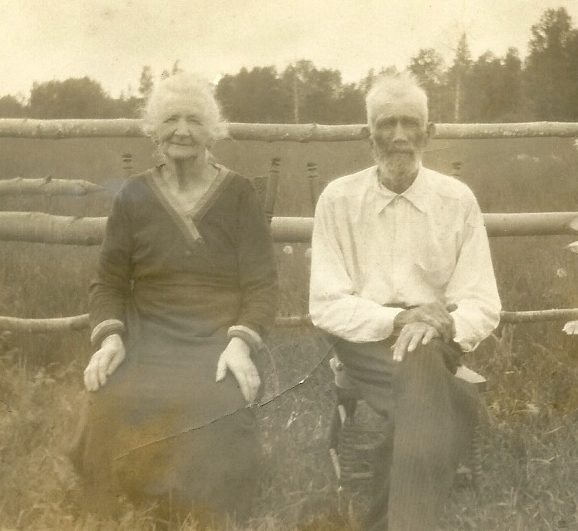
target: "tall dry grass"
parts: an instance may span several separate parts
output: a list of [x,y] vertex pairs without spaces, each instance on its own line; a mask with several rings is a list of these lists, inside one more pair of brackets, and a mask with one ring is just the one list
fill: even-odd
[[[519,328],[513,335],[507,329],[469,362],[488,377],[491,385],[485,396],[491,419],[484,443],[484,478],[479,495],[463,485],[455,488],[444,518],[444,530],[548,530],[577,528],[578,442],[578,394],[576,389],[578,349],[575,343],[565,345],[564,349],[552,349],[539,344],[528,345],[520,336]],[[0,421],[0,525],[2,529],[120,529],[139,530],[165,528],[149,507],[134,507],[126,502],[118,519],[103,521],[85,512],[79,482],[63,453],[77,417],[82,392],[79,363],[55,364],[42,368],[23,367],[17,362],[18,354],[4,341],[4,353],[0,367],[0,391],[2,398]],[[264,476],[253,519],[247,528],[258,531],[301,529],[349,529],[348,522],[337,514],[336,484],[326,448],[326,436],[333,400],[330,371],[324,363],[316,367],[312,360],[320,357],[321,341],[313,334],[285,330],[275,338],[272,351],[280,378],[279,387],[288,390],[258,411],[262,433]],[[305,372],[311,376],[300,385]],[[196,528],[192,523],[183,529]]]
[[[561,336],[558,324],[536,326],[503,327],[473,355],[469,355],[467,364],[487,377],[490,385],[485,397],[491,420],[484,443],[484,480],[478,495],[464,485],[455,489],[444,518],[444,530],[545,530],[578,528],[577,498],[578,472],[578,341]],[[16,338],[6,333],[0,339],[2,351],[0,370],[0,524],[2,529],[145,529],[162,528],[149,507],[135,508],[126,502],[122,515],[114,521],[102,521],[84,512],[79,484],[63,453],[78,413],[81,393],[81,360],[71,360],[69,351],[57,362],[58,352],[43,357],[51,362],[39,364],[23,353]],[[327,452],[326,434],[334,400],[331,373],[323,359],[324,343],[312,330],[276,330],[271,338],[271,358],[263,361],[267,370],[268,394],[281,394],[258,411],[262,433],[265,472],[253,519],[248,528],[256,531],[348,529],[349,523],[337,513],[336,483]],[[307,275],[305,249],[294,247],[291,254],[278,250],[281,269],[286,268],[286,294]],[[296,296],[283,299],[286,313],[302,310],[306,293],[293,289]],[[193,522],[183,528],[194,529]]]

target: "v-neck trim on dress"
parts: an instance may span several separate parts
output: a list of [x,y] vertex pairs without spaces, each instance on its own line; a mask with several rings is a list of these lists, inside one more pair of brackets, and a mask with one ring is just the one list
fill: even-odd
[[161,165],[147,171],[145,177],[146,181],[163,207],[170,216],[184,236],[187,242],[191,246],[195,246],[204,241],[197,227],[197,224],[215,202],[230,181],[232,176],[232,172],[224,167],[215,163],[211,163],[218,171],[213,181],[205,193],[203,193],[194,206],[190,209],[184,209],[182,204],[178,200],[169,190],[161,176]]

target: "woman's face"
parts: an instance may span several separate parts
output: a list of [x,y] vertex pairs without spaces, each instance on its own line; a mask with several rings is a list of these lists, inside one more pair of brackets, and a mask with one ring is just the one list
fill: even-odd
[[202,113],[197,108],[176,103],[171,103],[166,106],[162,121],[157,127],[155,132],[162,152],[168,159],[179,160],[195,158],[204,152],[210,140],[210,136],[205,126],[202,122]]

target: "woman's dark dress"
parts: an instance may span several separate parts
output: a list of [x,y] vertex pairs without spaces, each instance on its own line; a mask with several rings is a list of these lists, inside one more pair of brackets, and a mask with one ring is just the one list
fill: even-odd
[[188,219],[174,209],[169,195],[162,189],[159,168],[131,178],[116,197],[101,252],[97,279],[91,286],[90,298],[92,326],[113,319],[126,325],[127,358],[99,391],[89,394],[86,426],[78,442],[77,459],[88,483],[114,491],[118,487],[137,497],[170,500],[171,506],[182,511],[194,505],[196,510],[220,513],[245,513],[254,490],[259,449],[254,418],[245,402],[233,375],[229,373],[224,381],[215,382],[217,360],[228,343],[227,330],[231,325],[242,325],[262,334],[274,319],[277,293],[276,274],[269,229],[250,182],[220,166],[217,178]]

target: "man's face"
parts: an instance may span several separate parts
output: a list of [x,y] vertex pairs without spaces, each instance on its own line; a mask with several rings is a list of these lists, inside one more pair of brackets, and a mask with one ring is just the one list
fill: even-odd
[[429,138],[425,112],[418,99],[410,95],[399,97],[392,97],[390,101],[376,105],[370,125],[374,156],[377,162],[395,175],[402,175],[415,172],[421,161],[422,155]]

